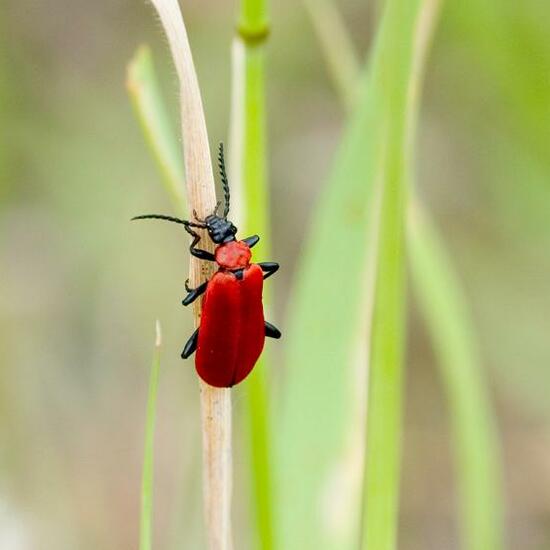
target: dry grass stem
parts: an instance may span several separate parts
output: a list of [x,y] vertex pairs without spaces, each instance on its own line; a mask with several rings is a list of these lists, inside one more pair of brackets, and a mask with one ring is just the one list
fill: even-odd
[[[201,97],[188,39],[181,12],[177,0],[151,0],[158,13],[167,36],[180,83],[180,99],[182,131],[186,177],[187,197],[190,211],[195,210],[200,218],[212,212],[216,203],[215,189],[208,138]],[[204,503],[208,545],[209,550],[230,550],[232,546],[230,520],[232,475],[231,452],[231,398],[229,389],[214,388],[200,381],[203,440],[204,493]],[[212,274],[212,267],[191,257],[190,268],[190,284],[195,287]],[[200,323],[200,300],[195,307],[195,327]],[[212,242],[207,238],[201,241],[201,248],[213,250]]]

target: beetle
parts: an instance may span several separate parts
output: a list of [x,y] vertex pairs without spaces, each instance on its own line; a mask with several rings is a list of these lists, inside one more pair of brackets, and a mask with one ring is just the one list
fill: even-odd
[[[198,375],[207,383],[216,387],[230,387],[244,380],[252,370],[262,352],[266,336],[277,339],[281,337],[281,332],[264,318],[262,299],[263,280],[271,276],[280,268],[276,262],[251,263],[251,248],[259,242],[259,235],[254,235],[242,240],[236,240],[237,227],[227,219],[230,206],[230,190],[225,168],[223,144],[220,142],[218,160],[224,195],[224,211],[222,216],[218,216],[219,202],[211,214],[202,219],[193,211],[195,222],[158,214],[138,215],[131,220],[156,219],[182,224],[184,228],[193,238],[189,248],[191,255],[199,259],[217,263],[218,269],[211,278],[195,288],[189,288],[189,279],[184,283],[187,294],[182,303],[186,307],[203,295],[202,315],[200,325],[186,342],[181,357],[186,359],[196,352],[195,364]],[[193,228],[206,229],[209,237],[216,246],[214,253],[198,248],[201,237]]]

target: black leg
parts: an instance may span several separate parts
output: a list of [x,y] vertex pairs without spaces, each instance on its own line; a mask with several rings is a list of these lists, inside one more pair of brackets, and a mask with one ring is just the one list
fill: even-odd
[[189,305],[194,302],[197,298],[205,292],[207,287],[208,281],[205,282],[194,289],[189,288],[188,283],[188,279],[185,284],[185,287],[188,294],[181,303],[185,306]]
[[203,260],[211,261],[215,261],[215,257],[214,254],[204,250],[196,248],[196,246],[200,240],[200,235],[188,226],[184,225],[185,229],[189,234],[193,236],[193,240],[191,244],[189,249],[191,254],[196,257]]
[[275,262],[263,262],[258,264],[264,272],[264,279],[266,279],[275,273],[279,268],[279,264]]
[[270,323],[266,321],[265,322],[265,335],[268,337],[272,338],[277,339],[281,338],[281,332],[275,326]]
[[190,252],[193,256],[203,260],[210,261],[215,261],[215,256],[211,253],[207,251],[200,249],[190,247]]
[[184,347],[183,351],[181,355],[182,359],[186,359],[196,351],[198,341],[199,329],[198,327],[188,340]]
[[254,235],[242,240],[245,243],[251,248],[254,246],[259,242],[260,238],[258,235]]

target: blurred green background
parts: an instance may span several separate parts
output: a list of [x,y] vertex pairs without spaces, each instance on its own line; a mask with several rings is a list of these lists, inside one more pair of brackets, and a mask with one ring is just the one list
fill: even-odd
[[[125,91],[125,67],[139,43],[151,44],[178,130],[176,77],[152,9],[143,2],[62,0],[55,2],[7,1],[0,7],[0,549],[113,549],[136,548],[145,400],[156,317],[163,323],[164,343],[159,399],[155,509],[158,548],[201,548],[202,541],[199,406],[194,369],[178,357],[191,328],[191,315],[180,306],[187,270],[186,235],[170,226],[129,224],[130,216],[147,212],[172,212]],[[504,450],[509,548],[532,550],[550,548],[550,28],[550,9],[540,0],[465,0],[445,4],[428,66],[418,142],[418,188],[445,236],[469,299],[486,370],[497,409]],[[284,266],[273,281],[274,317],[283,330],[287,299],[311,207],[326,175],[345,118],[308,19],[299,3],[283,0],[273,4],[268,71],[269,154],[272,189],[273,258]],[[447,410],[429,343],[412,298],[407,359],[407,392],[400,545],[404,549],[458,549]],[[183,7],[200,81],[212,144],[227,137],[230,95],[230,50],[236,7],[231,1],[187,0]],[[246,456],[236,424],[234,516],[240,548],[247,548]],[[377,4],[346,0],[339,2],[359,49],[370,46]],[[245,383],[234,394],[237,417]],[[271,347],[273,354],[284,354],[284,341]]]

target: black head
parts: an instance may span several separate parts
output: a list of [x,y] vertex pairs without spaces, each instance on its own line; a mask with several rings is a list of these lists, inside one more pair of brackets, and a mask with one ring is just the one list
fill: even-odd
[[229,212],[230,202],[230,194],[228,181],[225,167],[223,143],[219,143],[218,163],[224,195],[224,211],[223,216],[218,216],[218,210],[220,203],[217,204],[213,213],[202,220],[198,218],[194,211],[195,219],[206,227],[210,237],[214,243],[219,244],[235,240],[235,236],[237,229],[227,218]]
[[230,194],[228,181],[225,168],[223,143],[220,143],[219,148],[218,162],[219,166],[224,195],[224,209],[223,216],[218,216],[218,210],[220,203],[217,204],[212,214],[208,215],[204,220],[199,218],[194,210],[193,213],[196,222],[184,220],[170,216],[151,214],[138,216],[131,219],[158,219],[183,224],[188,232],[198,239],[198,233],[191,231],[193,227],[207,229],[209,236],[214,243],[219,244],[229,242],[235,240],[237,229],[227,218],[229,212],[230,202]]
[[230,221],[223,217],[220,217],[215,213],[206,217],[204,221],[205,226],[212,241],[217,244],[223,243],[235,240],[235,235],[238,229]]

